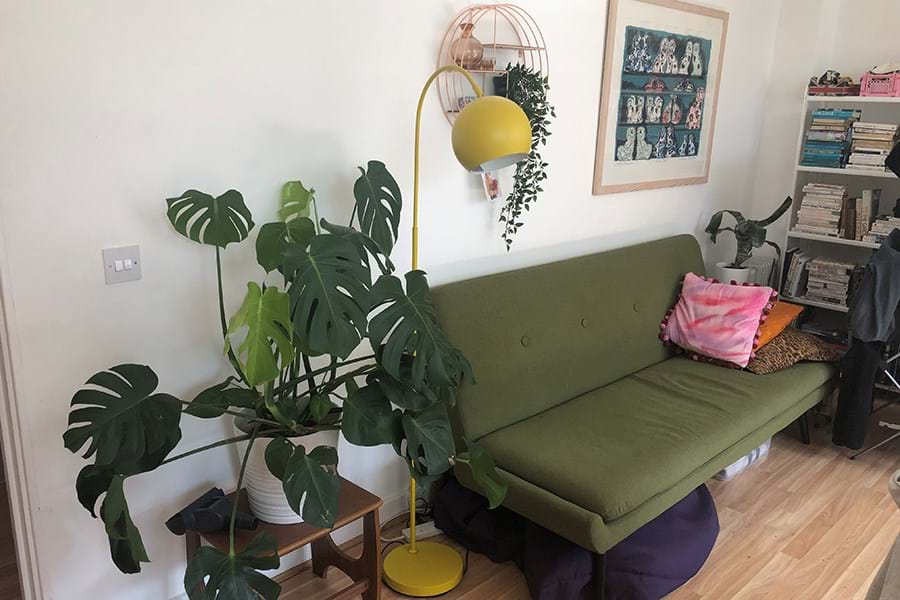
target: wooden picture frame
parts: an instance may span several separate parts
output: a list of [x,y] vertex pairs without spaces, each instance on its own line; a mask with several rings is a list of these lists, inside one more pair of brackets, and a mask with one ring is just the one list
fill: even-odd
[[678,0],[609,0],[592,193],[597,195],[707,183],[708,179],[717,106],[729,17],[727,12]]

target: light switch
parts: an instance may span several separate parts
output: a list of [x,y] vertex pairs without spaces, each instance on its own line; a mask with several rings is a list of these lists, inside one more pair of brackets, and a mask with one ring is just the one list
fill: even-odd
[[102,251],[105,280],[107,284],[114,284],[137,280],[141,279],[141,263],[138,245],[111,248],[107,248]]

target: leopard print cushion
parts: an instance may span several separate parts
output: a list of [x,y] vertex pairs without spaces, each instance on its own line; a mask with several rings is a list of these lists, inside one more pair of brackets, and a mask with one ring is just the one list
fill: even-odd
[[800,361],[818,361],[831,362],[839,360],[843,353],[837,348],[810,334],[791,328],[787,328],[766,345],[758,350],[755,356],[745,368],[749,371],[760,375],[772,373],[787,368]]

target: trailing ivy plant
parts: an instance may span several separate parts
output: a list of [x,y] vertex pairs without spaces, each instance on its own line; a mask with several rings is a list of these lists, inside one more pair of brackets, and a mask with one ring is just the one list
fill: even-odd
[[499,220],[504,226],[502,237],[509,251],[516,233],[523,224],[522,219],[523,210],[527,212],[543,190],[542,183],[547,177],[545,169],[549,164],[542,159],[540,148],[545,145],[550,134],[549,127],[551,117],[556,118],[555,108],[548,102],[549,85],[548,78],[532,68],[521,64],[507,66],[506,85],[506,96],[521,107],[530,121],[532,133],[531,149],[527,157],[516,165],[513,188],[506,198],[500,214]]
[[[315,211],[315,193],[296,180],[283,186],[277,220],[260,226],[256,241],[256,258],[262,270],[259,281],[249,281],[241,308],[226,320],[221,255],[229,245],[245,241],[256,225],[240,193],[232,189],[217,197],[194,189],[167,200],[167,216],[176,231],[191,241],[214,248],[220,323],[226,357],[234,373],[221,382],[214,382],[189,401],[158,391],[158,377],[148,365],[120,364],[94,374],[72,399],[68,430],[62,435],[67,449],[93,461],[79,472],[75,486],[79,503],[105,524],[113,562],[123,573],[137,573],[149,558],[140,534],[130,516],[125,496],[125,480],[203,451],[226,444],[248,441],[237,483],[240,488],[250,450],[255,443],[266,443],[265,458],[270,472],[281,481],[288,504],[310,524],[328,528],[334,524],[339,493],[338,454],[332,446],[304,447],[302,436],[325,430],[340,430],[349,442],[361,446],[392,445],[419,484],[425,485],[455,464],[467,464],[493,507],[502,502],[507,490],[489,455],[474,443],[457,456],[446,411],[456,387],[474,378],[468,360],[448,340],[436,319],[425,274],[417,270],[397,278],[389,256],[397,238],[402,202],[399,187],[382,162],[370,161],[354,185],[356,229],[309,218]],[[204,547],[191,559],[184,577],[189,598],[273,599],[279,597],[279,585],[258,571],[279,566],[274,538],[261,532],[243,552],[234,551],[234,512],[230,524],[230,551]],[[182,435],[182,415],[204,419],[226,416],[242,417],[247,433],[171,456]],[[359,349],[370,346],[374,350],[350,359]],[[199,582],[206,581],[206,593],[197,591]]]

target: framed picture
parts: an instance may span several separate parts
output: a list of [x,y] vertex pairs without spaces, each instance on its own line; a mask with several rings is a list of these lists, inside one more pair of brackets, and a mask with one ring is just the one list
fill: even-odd
[[727,12],[676,0],[610,0],[607,26],[593,186],[594,195],[707,183],[719,86],[728,24]]

